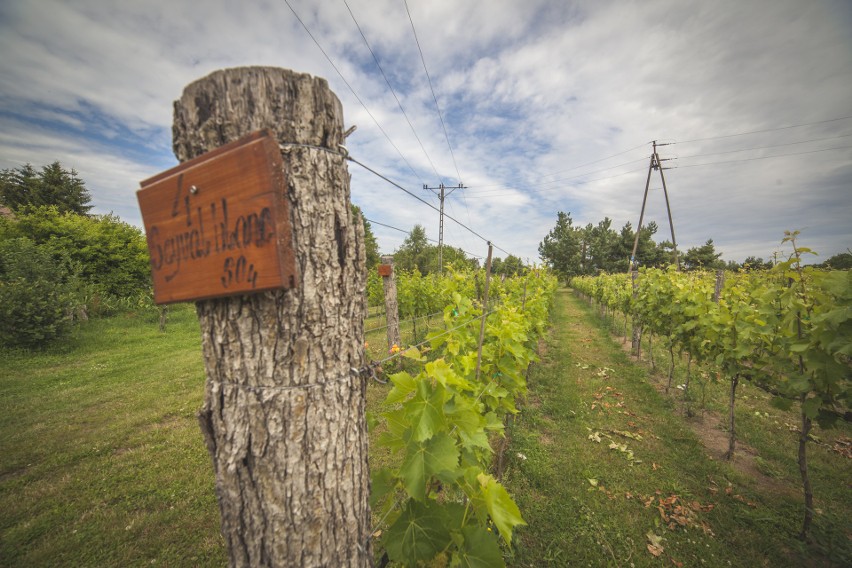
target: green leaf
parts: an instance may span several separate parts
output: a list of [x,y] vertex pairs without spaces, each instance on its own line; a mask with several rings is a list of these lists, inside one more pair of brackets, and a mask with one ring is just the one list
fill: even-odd
[[426,484],[431,476],[447,471],[453,471],[457,469],[459,464],[459,452],[453,440],[446,433],[440,433],[432,438],[423,442],[410,444],[405,458],[399,472],[406,490],[411,497],[419,501],[424,500],[426,495]]
[[414,441],[422,441],[431,437],[437,432],[446,428],[446,422],[443,412],[446,390],[440,385],[431,385],[428,381],[422,380],[417,383],[416,395],[404,405],[407,414],[407,418],[413,429]]
[[418,361],[422,361],[427,360],[416,347],[411,347],[403,352],[402,356],[412,360]]
[[409,500],[401,515],[392,526],[388,529],[384,540],[389,559],[407,566],[413,566],[419,563],[429,561],[448,546],[451,539],[445,516],[440,505],[432,501],[424,503]]
[[405,409],[399,409],[381,414],[386,419],[387,431],[382,433],[379,441],[381,445],[395,451],[401,450],[405,445],[404,439],[406,435],[409,425]]
[[502,421],[496,412],[488,412],[485,416],[486,422],[485,429],[491,431],[498,432],[502,433],[505,427]]
[[834,428],[839,420],[839,416],[837,413],[825,411],[827,410],[820,407],[816,420],[820,427],[824,429],[829,429]]
[[494,534],[479,526],[467,526],[462,529],[464,540],[458,552],[453,559],[455,565],[465,568],[499,568],[505,566],[499,546]]
[[473,385],[469,382],[461,377],[442,359],[438,359],[426,364],[425,368],[427,376],[434,379],[443,386],[457,386],[467,390],[473,390]]
[[374,509],[379,505],[388,494],[392,493],[395,488],[397,479],[395,475],[387,468],[382,468],[371,472],[371,483],[370,506]]
[[455,427],[463,444],[467,447],[480,447],[484,449],[491,449],[485,430],[485,420],[473,405],[469,398],[456,395],[445,406],[445,415],[449,423]]
[[389,378],[394,386],[386,397],[385,404],[393,404],[404,400],[408,394],[415,391],[419,382],[417,378],[413,377],[408,372],[401,372],[390,375]]
[[813,397],[807,399],[803,401],[801,406],[803,414],[809,418],[813,419],[817,417],[822,401],[819,397]]
[[512,531],[515,526],[526,525],[517,506],[509,495],[505,488],[490,475],[481,472],[477,477],[488,512],[496,527],[507,544],[511,544]]

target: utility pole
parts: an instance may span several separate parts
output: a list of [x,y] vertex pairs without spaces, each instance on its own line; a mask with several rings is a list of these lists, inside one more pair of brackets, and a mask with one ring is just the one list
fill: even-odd
[[659,171],[662,183],[666,204],[672,239],[674,262],[678,270],[680,267],[674,228],[665,179],[663,171],[671,168],[662,167],[661,161],[667,161],[670,159],[660,159],[657,150],[657,146],[671,145],[667,143],[659,144],[653,140],[653,150],[650,159],[649,167],[640,215],[639,223],[636,230],[636,234],[628,268],[628,272],[632,271],[634,267],[638,244],[639,237],[642,226],[652,172],[655,170]]
[[[449,188],[442,183],[437,187],[428,187],[425,183],[422,188],[428,190],[435,192],[438,195],[440,200],[439,221],[439,272],[443,274],[443,262],[442,257],[443,239],[444,217],[444,205],[445,197],[448,197],[451,193],[457,189],[465,189],[462,183],[450,188]],[[448,192],[444,191],[447,189],[451,190]],[[439,189],[439,193],[435,191]]]

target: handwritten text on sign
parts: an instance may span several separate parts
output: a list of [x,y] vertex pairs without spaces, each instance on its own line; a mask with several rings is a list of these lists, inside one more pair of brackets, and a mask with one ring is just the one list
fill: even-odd
[[145,226],[151,260],[155,299],[158,304],[202,299],[295,286],[295,262],[291,244],[291,231],[285,195],[283,165],[276,140],[264,130],[186,162],[141,183],[142,188],[137,194]]

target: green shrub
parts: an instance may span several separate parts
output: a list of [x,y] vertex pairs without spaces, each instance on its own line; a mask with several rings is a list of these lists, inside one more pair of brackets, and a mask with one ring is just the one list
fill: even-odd
[[38,244],[48,246],[58,256],[65,256],[75,267],[73,272],[77,272],[84,283],[96,287],[89,293],[101,296],[134,297],[150,291],[151,284],[148,252],[145,237],[139,229],[122,221],[114,215],[87,216],[70,213],[62,213],[55,207],[37,207],[19,212],[14,220],[0,218],[0,241],[17,237],[26,237]]
[[63,336],[69,331],[74,304],[71,291],[74,278],[69,269],[69,263],[58,257],[50,247],[38,244],[27,238],[0,239],[0,323],[0,344],[7,346],[17,346],[31,348],[40,347]]

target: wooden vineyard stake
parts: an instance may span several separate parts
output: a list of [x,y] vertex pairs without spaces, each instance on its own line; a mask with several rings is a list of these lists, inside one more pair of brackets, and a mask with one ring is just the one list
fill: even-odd
[[[365,409],[366,386],[358,371],[365,365],[363,320],[366,314],[364,229],[360,220],[351,213],[347,164],[338,147],[343,143],[342,107],[323,79],[278,68],[250,67],[217,71],[187,86],[174,107],[174,151],[182,163],[232,143],[266,128],[260,163],[245,156],[222,171],[240,170],[239,180],[270,174],[274,188],[268,193],[246,191],[239,204],[228,196],[228,223],[218,237],[228,252],[219,261],[213,287],[229,277],[226,257],[251,253],[257,278],[256,285],[231,296],[197,300],[206,373],[205,396],[198,418],[214,466],[221,523],[231,566],[368,566],[372,565]],[[216,249],[206,214],[221,198],[202,203],[206,191],[218,182],[218,174],[196,184],[199,194],[185,194],[190,168],[177,200],[183,235],[189,223],[205,223],[201,250]],[[266,280],[266,261],[285,261],[289,250],[293,261],[264,292],[256,292]],[[200,260],[181,248],[181,271],[190,272]],[[201,218],[183,216],[187,198],[191,216],[202,208]],[[288,232],[291,236],[289,248],[281,246]],[[165,212],[170,216],[174,199],[169,199]],[[222,193],[234,186],[223,182]],[[217,204],[218,220],[225,215]],[[268,207],[273,220],[262,212]]]
[[478,341],[477,360],[475,371],[475,376],[478,383],[480,375],[483,343],[487,316],[489,289],[491,274],[492,257],[493,245],[488,241],[488,251],[485,269],[485,282],[482,303],[482,315],[480,325],[480,329]]
[[724,270],[720,269],[716,271],[714,294],[713,299],[715,303],[719,303],[719,302],[724,285],[725,275]]
[[378,267],[378,273],[382,278],[385,302],[385,307],[388,351],[392,353],[394,346],[401,349],[401,335],[400,331],[397,294],[396,285],[393,272],[393,256],[381,256],[381,263]]
[[[632,336],[631,347],[632,351],[638,358],[640,357],[641,341],[641,329],[634,316],[632,323]],[[632,296],[635,301],[638,296],[638,278],[639,274],[636,269],[631,270]]]

